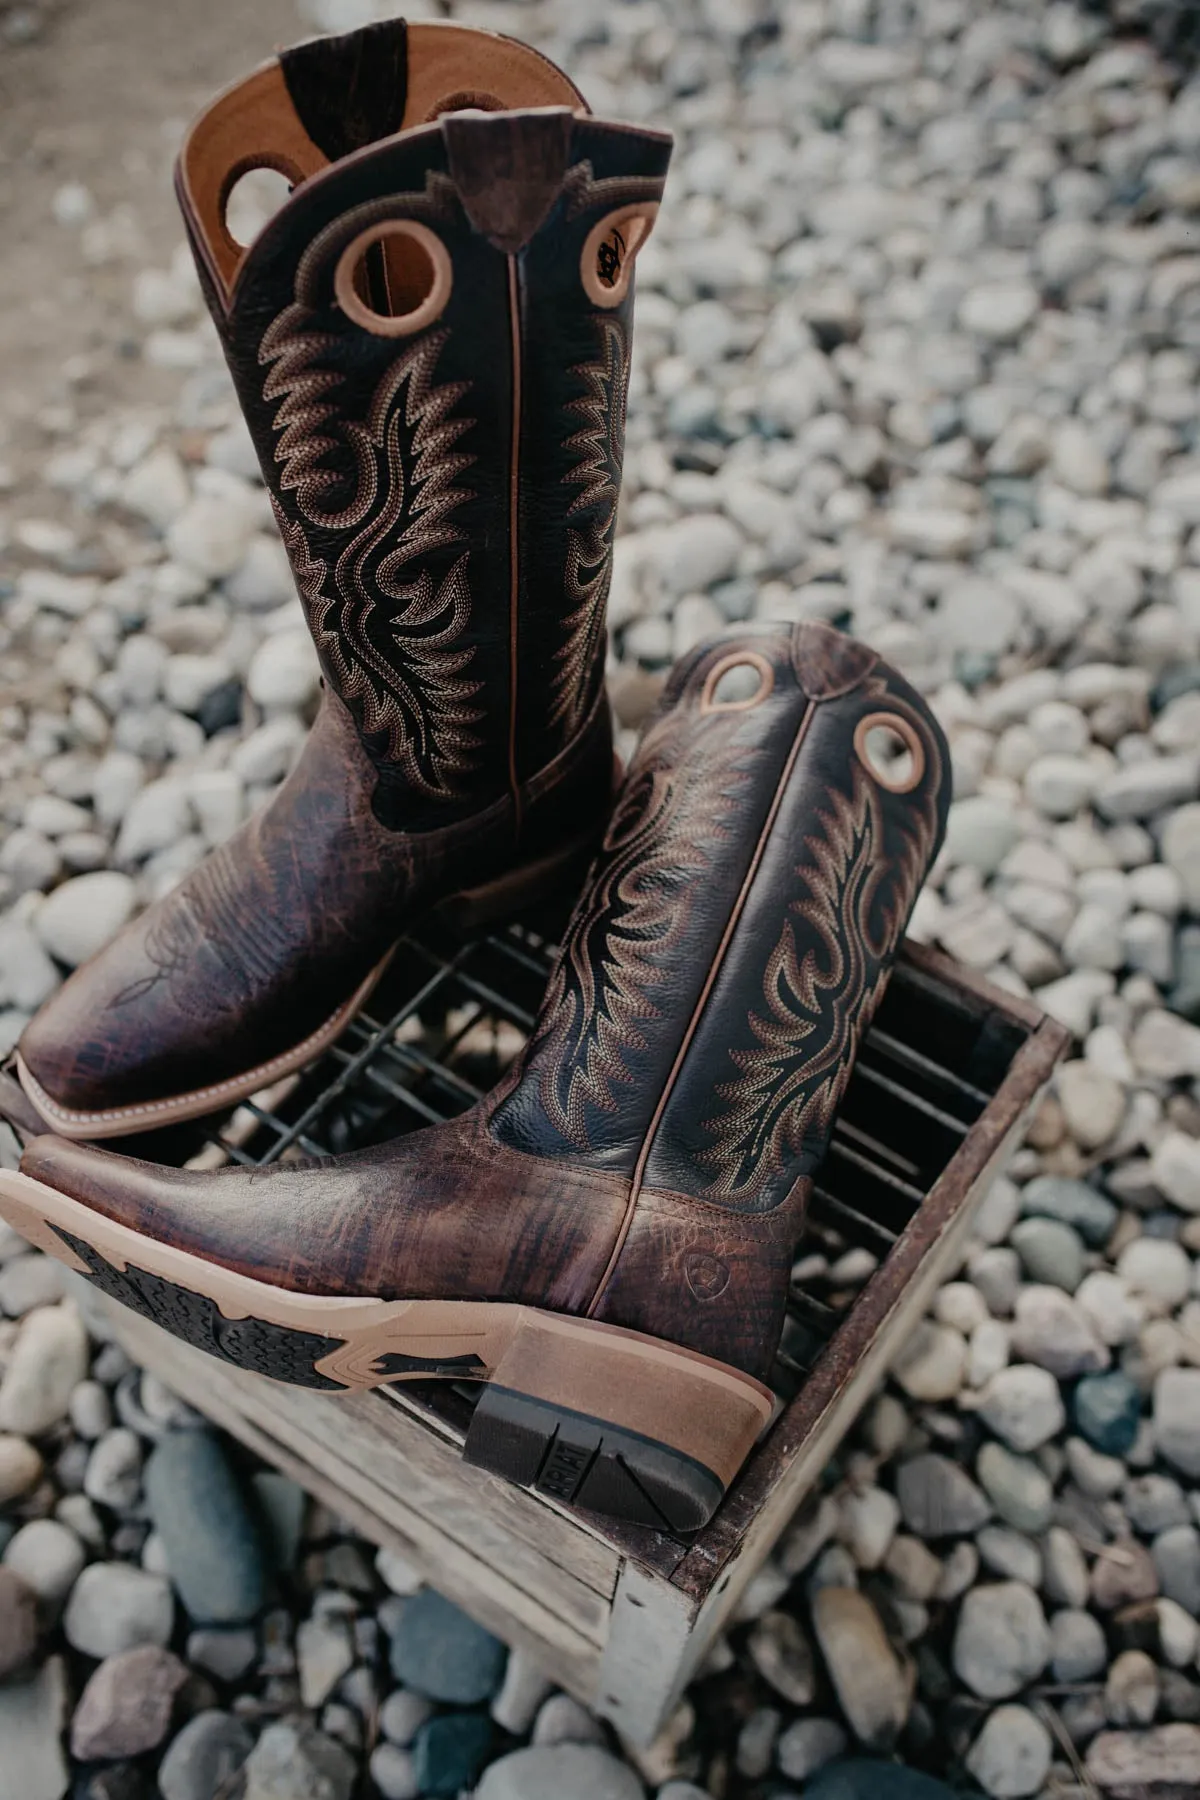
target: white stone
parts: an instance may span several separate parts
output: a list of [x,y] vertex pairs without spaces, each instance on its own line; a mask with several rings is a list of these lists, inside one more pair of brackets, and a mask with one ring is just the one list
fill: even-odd
[[1008,1699],[1042,1673],[1051,1655],[1051,1636],[1037,1595],[1023,1582],[1007,1581],[973,1588],[963,1599],[952,1649],[953,1667],[960,1678],[974,1693],[985,1699]]
[[1010,1704],[999,1707],[989,1715],[982,1731],[965,1758],[966,1766],[987,1794],[997,1800],[1015,1800],[1038,1794],[1048,1774],[1053,1753],[1053,1742],[1049,1730],[1036,1715],[1024,1706]]
[[132,916],[137,902],[133,880],[118,871],[100,870],[78,876],[60,885],[42,904],[34,917],[34,928],[43,947],[66,967],[74,968],[105,946]]
[[1097,441],[1096,433],[1081,420],[1071,419],[1062,423],[1055,434],[1052,461],[1053,475],[1076,493],[1087,495],[1100,495],[1108,491],[1110,475],[1108,461]]
[[1056,1080],[1056,1090],[1070,1136],[1085,1150],[1092,1151],[1106,1143],[1116,1134],[1125,1112],[1125,1096],[1121,1086],[1089,1061],[1078,1058],[1060,1066]]
[[893,1375],[910,1398],[927,1402],[937,1402],[952,1399],[962,1386],[967,1356],[967,1345],[960,1331],[923,1319],[914,1328],[893,1362]]
[[316,696],[320,681],[320,669],[313,643],[308,631],[302,627],[278,632],[268,637],[255,653],[248,671],[247,690],[251,698],[266,710],[301,710]]
[[1155,1378],[1153,1396],[1153,1423],[1154,1441],[1161,1456],[1190,1480],[1200,1479],[1200,1369],[1171,1367],[1163,1370]]
[[1022,1452],[1033,1451],[1063,1428],[1066,1416],[1057,1381],[1049,1371],[1032,1364],[1014,1364],[1001,1370],[993,1376],[979,1395],[977,1408],[985,1423],[1012,1448]]
[[1009,342],[1018,338],[1038,313],[1040,302],[1036,289],[1026,281],[995,281],[978,285],[967,292],[959,308],[959,322],[967,330],[994,342]]
[[1145,1321],[1146,1311],[1144,1303],[1132,1294],[1127,1283],[1112,1270],[1100,1269],[1088,1272],[1072,1297],[1099,1340],[1109,1346],[1116,1347],[1135,1341]]
[[1161,1079],[1200,1078],[1200,1029],[1165,1009],[1149,1008],[1138,1020],[1130,1038],[1130,1050],[1134,1063],[1142,1074]]
[[1168,1130],[1154,1147],[1150,1167],[1151,1179],[1162,1194],[1182,1211],[1200,1215],[1200,1141],[1178,1130]]
[[1069,819],[1091,800],[1098,783],[1097,770],[1084,758],[1059,754],[1046,754],[1037,758],[1026,771],[1024,789],[1030,804],[1045,817],[1052,819]]
[[196,772],[188,781],[188,796],[198,824],[208,846],[215,846],[227,840],[242,822],[245,811],[245,794],[242,781],[232,769],[207,769]]
[[1140,1237],[1126,1245],[1117,1260],[1117,1273],[1131,1291],[1164,1310],[1180,1305],[1190,1291],[1193,1272],[1190,1260],[1179,1244],[1163,1239]]
[[644,1787],[632,1769],[595,1744],[536,1745],[509,1753],[487,1766],[475,1789],[475,1800],[563,1800],[569,1795],[572,1800],[644,1800]]
[[36,1437],[66,1417],[73,1388],[87,1376],[89,1341],[74,1305],[67,1300],[57,1305],[41,1307],[28,1314],[22,1322],[0,1385],[0,1431]]
[[181,652],[170,657],[164,672],[164,695],[169,705],[186,714],[196,714],[210,693],[229,679],[232,671],[223,656]]
[[148,857],[173,845],[187,834],[192,821],[186,784],[177,777],[167,776],[148,784],[135,795],[126,812],[117,841],[115,855],[119,863],[128,864],[144,861]]
[[1161,842],[1163,859],[1179,879],[1185,900],[1192,911],[1200,911],[1200,803],[1191,802],[1173,811],[1164,823]]
[[83,1654],[102,1659],[143,1643],[165,1645],[170,1639],[174,1618],[174,1600],[169,1582],[162,1576],[150,1574],[125,1563],[93,1563],[83,1570],[71,1593],[62,1625],[68,1642]]
[[64,1524],[54,1519],[35,1519],[20,1527],[11,1539],[4,1553],[3,1562],[26,1582],[42,1600],[47,1611],[55,1614],[65,1601],[86,1561],[86,1551],[78,1536]]
[[164,533],[189,504],[191,491],[183,464],[173,450],[160,445],[127,473],[118,487],[117,498],[120,505],[148,521],[159,533]]
[[171,523],[166,535],[170,554],[186,567],[209,582],[231,575],[243,560],[256,529],[256,521],[252,509],[212,495],[197,495]]

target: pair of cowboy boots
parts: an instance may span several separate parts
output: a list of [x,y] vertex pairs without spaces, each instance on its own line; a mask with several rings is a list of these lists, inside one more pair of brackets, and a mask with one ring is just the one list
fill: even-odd
[[[450,26],[384,26],[289,52],[216,102],[193,129],[179,165],[184,213],[326,673],[323,706],[302,759],[271,807],[69,981],[26,1031],[18,1066],[27,1101],[56,1133],[30,1141],[19,1174],[0,1176],[0,1212],[32,1241],[180,1336],[244,1368],[330,1391],[436,1376],[484,1383],[465,1444],[469,1460],[555,1497],[675,1532],[706,1522],[773,1412],[767,1385],[805,1202],[860,1042],[944,829],[949,761],[941,732],[918,696],[865,647],[821,625],[746,628],[696,650],[675,668],[615,800],[604,681],[604,609],[619,484],[634,256],[653,220],[670,146],[662,134],[593,121],[565,77],[523,45]],[[399,933],[437,906],[493,917],[573,877],[599,841],[528,1048],[497,1089],[461,1118],[337,1160],[203,1173],[168,1169],[75,1142],[214,1111],[314,1057],[368,992]],[[230,239],[222,210],[237,174],[263,162],[286,171],[296,190],[247,252]]]

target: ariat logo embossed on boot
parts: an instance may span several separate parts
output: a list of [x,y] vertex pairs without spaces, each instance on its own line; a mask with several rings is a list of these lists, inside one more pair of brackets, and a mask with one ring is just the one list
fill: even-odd
[[686,1257],[684,1267],[685,1279],[693,1295],[700,1300],[708,1300],[719,1296],[727,1286],[730,1278],[729,1268],[722,1260],[710,1254],[697,1252]]
[[613,289],[619,281],[627,250],[625,235],[615,226],[601,241],[596,250],[596,269],[597,279],[604,288]]
[[536,1485],[538,1490],[560,1499],[571,1500],[592,1453],[589,1449],[559,1439],[553,1445],[539,1475]]

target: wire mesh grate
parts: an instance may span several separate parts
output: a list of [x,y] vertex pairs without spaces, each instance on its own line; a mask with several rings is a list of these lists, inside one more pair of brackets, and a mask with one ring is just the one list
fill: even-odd
[[[210,1168],[233,1162],[249,1165],[340,1154],[457,1116],[497,1083],[528,1039],[552,964],[563,916],[543,916],[463,941],[431,927],[401,940],[383,981],[336,1042],[313,1066],[242,1105],[215,1127],[209,1121],[147,1151],[162,1160]],[[804,1233],[796,1249],[787,1315],[772,1380],[782,1398],[791,1398],[862,1287],[886,1255],[1002,1081],[1024,1031],[1009,1015],[965,1002],[961,991],[902,958],[864,1044],[841,1107],[829,1152],[817,1174]],[[431,1383],[405,1387],[405,1396],[453,1428],[462,1428],[471,1390]]]

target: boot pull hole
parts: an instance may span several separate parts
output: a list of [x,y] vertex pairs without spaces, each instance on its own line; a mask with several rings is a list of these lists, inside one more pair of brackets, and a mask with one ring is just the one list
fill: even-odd
[[336,299],[347,316],[374,335],[404,338],[428,327],[441,315],[450,297],[453,276],[449,256],[440,238],[426,227],[412,220],[393,220],[368,228],[349,244],[339,260],[334,279]]
[[587,294],[594,304],[606,309],[614,308],[622,302],[628,291],[637,254],[652,230],[658,210],[656,203],[647,203],[620,209],[607,215],[592,228],[585,242],[581,260],[581,280]]
[[245,249],[257,238],[272,216],[283,206],[299,177],[275,166],[258,165],[236,172],[223,200],[223,220],[226,232],[239,249]]
[[749,710],[768,696],[774,686],[774,672],[771,664],[764,658],[752,652],[739,651],[723,658],[712,668],[706,680],[700,710],[705,713]]
[[906,719],[892,714],[871,714],[860,720],[855,732],[854,747],[861,763],[879,784],[893,793],[908,793],[918,785],[924,772],[925,762],[924,748],[916,731]]
[[506,110],[506,103],[494,94],[484,91],[463,90],[453,92],[439,99],[427,112],[422,122],[428,124],[447,113],[470,110],[492,113]]

